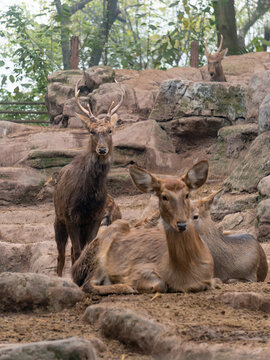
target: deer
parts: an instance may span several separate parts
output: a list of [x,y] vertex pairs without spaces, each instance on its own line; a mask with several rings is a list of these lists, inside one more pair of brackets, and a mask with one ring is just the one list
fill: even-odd
[[55,188],[54,193],[55,223],[54,221],[55,237],[58,251],[57,266],[57,274],[61,277],[65,261],[65,249],[69,235],[72,244],[71,253],[72,264],[76,261],[85,245],[95,238],[102,220],[107,196],[107,178],[111,163],[113,145],[112,140],[112,135],[113,129],[117,121],[117,111],[123,103],[124,95],[124,91],[121,87],[121,98],[119,103],[115,107],[113,101],[107,113],[94,116],[88,103],[88,110],[80,104],[79,97],[79,80],[76,84],[75,89],[75,102],[83,114],[75,113],[81,119],[89,133],[89,139],[88,144],[85,150],[74,158],[69,164],[62,168],[59,174]]
[[208,163],[205,159],[192,166],[181,178],[170,177],[165,180],[136,165],[129,166],[130,175],[135,186],[144,193],[153,193],[158,197],[160,214],[162,219],[163,229],[155,228],[146,229],[142,228],[132,228],[126,220],[118,220],[108,227],[97,237],[85,247],[80,256],[72,267],[72,276],[75,283],[82,287],[83,291],[103,295],[112,294],[153,292],[195,292],[218,287],[218,282],[213,277],[213,260],[208,248],[197,233],[193,224],[189,196],[191,191],[203,185],[208,175]]
[[219,47],[216,53],[215,54],[211,54],[208,49],[207,40],[205,40],[205,54],[207,58],[208,62],[208,72],[210,76],[210,81],[221,82],[226,82],[226,80],[221,63],[226,54],[227,54],[228,48],[221,50],[222,48],[223,40],[223,36],[221,33],[221,38]]
[[215,203],[222,194],[224,190],[222,189],[206,197],[191,201],[192,215],[195,228],[199,235],[207,245],[211,253],[214,260],[214,277],[220,278],[222,282],[226,283],[241,282],[263,282],[267,276],[268,268],[267,258],[263,249],[257,240],[251,234],[225,234],[219,229],[212,219],[210,213],[211,206]]

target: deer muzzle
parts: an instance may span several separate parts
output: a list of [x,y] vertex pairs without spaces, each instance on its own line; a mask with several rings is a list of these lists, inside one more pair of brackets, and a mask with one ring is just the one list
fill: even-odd
[[186,222],[177,222],[177,227],[178,231],[185,231],[187,227],[187,226]]

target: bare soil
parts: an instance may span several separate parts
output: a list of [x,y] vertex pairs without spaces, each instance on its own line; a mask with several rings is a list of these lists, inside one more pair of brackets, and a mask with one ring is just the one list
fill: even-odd
[[[221,294],[230,291],[253,291],[264,294],[270,294],[270,283],[243,283],[224,285],[219,289],[197,293],[186,294],[180,293],[159,295],[153,299],[153,294],[128,295],[118,296],[114,295],[103,297],[91,295],[83,302],[79,303],[74,307],[60,312],[54,313],[38,310],[32,312],[14,313],[0,313],[0,344],[17,343],[25,343],[44,340],[62,339],[73,336],[89,339],[96,337],[102,340],[106,346],[99,353],[98,358],[123,360],[134,359],[150,359],[153,357],[136,352],[136,349],[128,348],[116,340],[105,338],[99,328],[98,324],[90,325],[82,321],[83,313],[87,306],[100,303],[114,304],[124,309],[128,308],[148,317],[166,326],[170,334],[178,336],[189,342],[215,344],[225,344],[231,347],[237,347],[241,345],[248,347],[270,347],[270,314],[258,311],[253,311],[245,309],[235,309],[228,305],[224,305],[219,299]],[[48,226],[47,236],[53,241],[53,234],[51,230],[53,217],[53,204],[49,203],[34,207],[13,207],[9,209],[5,208],[0,209],[0,224],[10,225],[10,238],[2,239],[0,241],[12,241],[12,221],[15,228],[20,225],[21,239],[17,228],[16,232],[17,236],[14,242],[21,244],[23,240],[23,230],[33,220],[32,225],[43,227]],[[149,201],[149,195],[120,196],[116,200],[120,207],[124,218],[129,219],[138,218]],[[207,184],[201,191],[200,195],[204,195],[209,191],[218,188],[220,184]],[[27,232],[28,242],[37,241],[37,228],[31,239],[31,233]],[[66,269],[66,276],[69,276],[69,269]],[[27,217],[27,211],[32,215]],[[66,266],[70,266],[69,260]]]

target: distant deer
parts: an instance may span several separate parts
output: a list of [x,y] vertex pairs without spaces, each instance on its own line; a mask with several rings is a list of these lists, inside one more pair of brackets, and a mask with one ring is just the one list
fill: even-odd
[[69,235],[72,245],[71,254],[72,264],[78,258],[86,243],[95,238],[102,220],[107,196],[107,176],[110,168],[112,151],[112,131],[117,119],[116,112],[122,104],[124,96],[123,89],[120,102],[113,108],[113,102],[106,115],[102,114],[96,117],[92,114],[89,104],[87,110],[80,104],[79,99],[78,81],[75,88],[75,100],[80,110],[86,115],[76,114],[84,123],[89,133],[89,142],[86,150],[74,158],[71,163],[61,169],[54,192],[55,220],[54,226],[55,230],[55,238],[58,250],[57,273],[61,277],[65,261],[65,251],[67,240]]
[[210,76],[210,80],[212,81],[221,82],[226,82],[226,80],[221,63],[226,54],[228,50],[227,48],[223,50],[220,49],[222,49],[223,39],[223,35],[221,35],[221,38],[219,47],[216,53],[215,54],[211,54],[208,49],[207,40],[205,42],[205,54],[207,58],[208,62],[208,72]]
[[159,208],[164,230],[153,228],[149,229],[141,228],[131,228],[128,222],[122,220],[118,220],[108,227],[91,243],[85,247],[80,257],[72,267],[73,280],[87,292],[95,292],[100,294],[141,292],[198,291],[211,288],[217,284],[213,276],[213,260],[208,248],[196,232],[192,222],[189,195],[191,191],[203,185],[206,180],[208,172],[208,161],[201,161],[193,166],[185,175],[178,179],[173,178],[161,179],[147,171],[135,165],[130,166],[130,174],[134,183],[142,192],[155,194],[159,200]]
[[192,213],[194,225],[198,233],[208,246],[214,260],[214,276],[219,278],[224,282],[247,281],[264,281],[267,275],[268,269],[267,259],[263,249],[257,240],[251,234],[235,234],[231,235],[223,234],[217,227],[215,223],[211,220],[210,209],[212,204],[221,194],[221,190],[201,199],[192,201]]

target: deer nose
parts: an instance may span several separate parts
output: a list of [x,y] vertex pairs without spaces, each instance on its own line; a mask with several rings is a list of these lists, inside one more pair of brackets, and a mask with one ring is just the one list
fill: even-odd
[[106,148],[99,148],[98,151],[99,154],[102,155],[106,154],[107,151]]
[[179,231],[185,231],[186,229],[186,225],[187,227],[186,223],[177,222],[177,227]]
[[214,74],[214,72],[210,72],[210,73],[211,78]]

